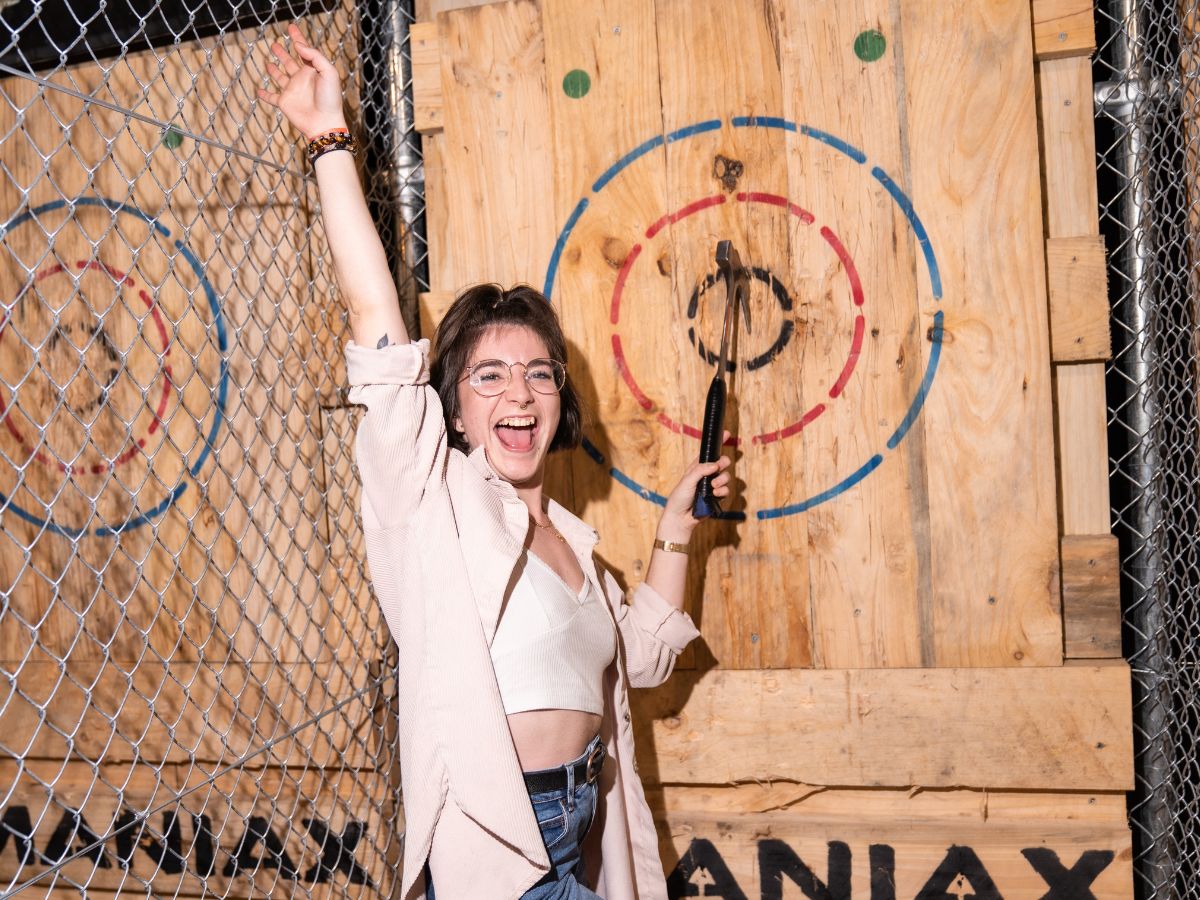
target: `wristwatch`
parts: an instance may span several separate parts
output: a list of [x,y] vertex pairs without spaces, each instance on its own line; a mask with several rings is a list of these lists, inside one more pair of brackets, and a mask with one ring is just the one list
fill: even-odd
[[669,552],[673,552],[687,554],[689,545],[686,542],[682,543],[669,541],[665,541],[661,539],[655,539],[653,545],[655,549],[660,549]]

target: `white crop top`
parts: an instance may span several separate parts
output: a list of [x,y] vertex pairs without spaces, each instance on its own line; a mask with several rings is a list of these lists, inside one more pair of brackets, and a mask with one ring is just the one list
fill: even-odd
[[538,709],[570,709],[603,715],[603,675],[616,653],[615,624],[602,596],[586,576],[578,596],[544,561],[528,551],[522,556],[523,570],[505,602],[490,650],[505,713],[509,714]]

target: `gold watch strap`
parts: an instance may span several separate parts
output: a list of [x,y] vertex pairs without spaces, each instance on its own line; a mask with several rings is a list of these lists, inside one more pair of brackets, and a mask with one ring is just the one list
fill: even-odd
[[657,539],[656,538],[653,545],[655,549],[660,549],[669,552],[688,554],[688,544]]

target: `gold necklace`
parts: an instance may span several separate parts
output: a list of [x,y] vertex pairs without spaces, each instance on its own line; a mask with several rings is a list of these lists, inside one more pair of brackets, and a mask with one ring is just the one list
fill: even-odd
[[549,522],[546,524],[541,524],[533,517],[531,512],[530,519],[537,528],[546,529],[550,529],[552,534],[561,542],[565,544],[568,542],[558,529],[554,526],[553,522]]

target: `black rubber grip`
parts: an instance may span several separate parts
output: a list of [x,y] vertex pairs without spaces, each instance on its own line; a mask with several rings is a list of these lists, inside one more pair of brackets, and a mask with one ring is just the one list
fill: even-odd
[[[723,427],[726,397],[726,382],[719,376],[713,379],[708,392],[705,407],[701,439],[700,462],[714,462],[719,459],[724,433]],[[696,495],[693,505],[693,515],[699,518],[706,518],[721,513],[720,505],[712,490],[712,476],[706,476],[698,483]]]

